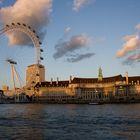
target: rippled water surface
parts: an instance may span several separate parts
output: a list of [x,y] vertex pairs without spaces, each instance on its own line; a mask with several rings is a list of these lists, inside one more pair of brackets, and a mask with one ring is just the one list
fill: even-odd
[[18,139],[20,140],[24,139],[28,140],[95,140],[126,140],[140,140],[140,104],[112,105],[71,105],[73,104],[67,105],[59,105],[37,104],[0,104],[0,140]]

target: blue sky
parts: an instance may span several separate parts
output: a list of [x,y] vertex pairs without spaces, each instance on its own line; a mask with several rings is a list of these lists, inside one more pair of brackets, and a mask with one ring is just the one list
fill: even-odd
[[[41,47],[44,49],[43,55],[44,59],[42,63],[46,68],[46,80],[50,80],[51,76],[55,81],[57,76],[61,80],[69,79],[70,74],[74,77],[97,77],[99,65],[103,70],[103,77],[113,76],[119,74],[125,75],[126,70],[130,76],[136,75],[140,75],[140,62],[135,60],[131,63],[123,63],[130,55],[133,51],[134,54],[138,53],[139,49],[134,49],[129,52],[123,49],[122,51],[125,52],[125,56],[121,57],[116,57],[118,50],[122,49],[129,40],[123,40],[123,38],[129,35],[135,35],[138,31],[135,26],[140,24],[140,15],[139,17],[140,9],[140,0],[90,0],[84,0],[86,1],[81,7],[74,11],[74,0],[53,0],[51,7],[51,11],[47,17],[49,21],[47,24],[42,24],[43,28],[40,27],[36,30],[42,29],[47,31],[42,41],[43,43]],[[11,58],[18,62],[17,69],[25,82],[25,71],[27,66],[34,63],[35,58],[35,48],[29,47],[26,43],[25,46],[21,45],[8,45],[10,44],[6,35],[1,35],[0,38],[0,79],[0,85],[9,84],[10,78],[10,67],[5,61],[6,58]],[[72,50],[69,49],[64,55],[57,58],[52,57],[57,52],[56,45],[63,50],[70,46],[61,45],[64,43],[70,43],[73,37],[74,38],[78,36],[83,37],[81,38],[91,39],[90,44],[88,41],[80,46],[73,46]],[[3,0],[0,4],[0,15],[4,15],[2,14],[2,9],[15,4],[15,0]],[[76,62],[68,62],[67,59],[72,57],[76,57],[88,53],[94,54],[90,57],[82,59]],[[8,23],[13,18],[8,16],[4,18],[0,16],[0,28],[2,28],[6,22],[9,17]],[[69,31],[64,35],[64,30],[69,27]],[[26,21],[26,14],[23,20]],[[138,42],[137,48],[140,47]],[[33,14],[37,14],[34,11]],[[40,3],[38,1],[38,6]]]

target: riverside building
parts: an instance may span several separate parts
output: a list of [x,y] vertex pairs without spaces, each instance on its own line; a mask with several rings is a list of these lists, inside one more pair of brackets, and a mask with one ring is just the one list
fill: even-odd
[[30,87],[35,84],[39,82],[44,82],[45,80],[45,67],[43,65],[39,64],[34,64],[29,66],[28,65],[26,72],[26,86],[29,87]]
[[114,102],[140,102],[140,76],[137,76],[129,77],[127,72],[125,76],[119,75],[114,76],[110,77],[103,77],[102,70],[100,66],[98,73],[98,78],[85,78],[73,77],[75,78],[70,77],[70,79],[65,81],[61,81],[57,78],[56,82],[51,79],[51,81],[38,82],[34,87],[34,91],[37,96],[37,100],[40,102],[63,103],[87,103],[97,101],[101,101],[109,103]]

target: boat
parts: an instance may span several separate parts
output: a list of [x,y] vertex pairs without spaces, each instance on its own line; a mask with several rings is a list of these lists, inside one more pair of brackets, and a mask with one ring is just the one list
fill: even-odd
[[92,101],[94,102],[89,102],[89,105],[101,105],[105,103],[102,101]]
[[90,102],[89,105],[99,105],[99,103],[97,102]]

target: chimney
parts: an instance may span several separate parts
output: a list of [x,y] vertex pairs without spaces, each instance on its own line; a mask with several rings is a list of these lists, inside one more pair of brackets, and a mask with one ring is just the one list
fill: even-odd
[[58,76],[57,79],[56,84],[58,84],[59,80]]
[[69,83],[73,82],[72,81],[72,76],[70,76]]
[[51,78],[51,83],[49,84],[52,84],[53,80],[53,78]]
[[125,76],[126,80],[126,84],[128,85],[128,72],[126,72]]

